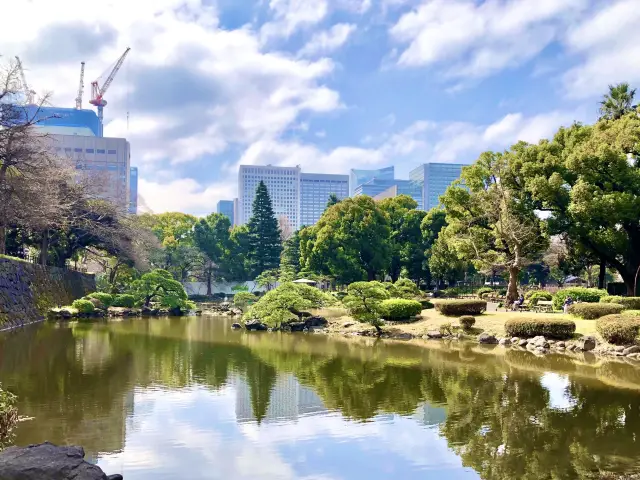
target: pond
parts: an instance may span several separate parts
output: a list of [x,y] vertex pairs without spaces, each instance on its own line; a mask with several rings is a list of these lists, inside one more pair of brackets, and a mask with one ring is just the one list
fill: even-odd
[[231,331],[229,318],[197,317],[191,318],[138,319],[88,325],[42,324],[0,336],[0,383],[18,395],[20,414],[31,418],[19,424],[16,442],[21,445],[43,441],[83,445],[89,459],[109,473],[123,473],[125,480],[158,479],[297,479],[312,480],[389,479],[552,479],[602,478],[602,472],[631,473],[640,468],[640,368],[599,359],[587,354],[575,359],[557,356],[538,358],[527,352],[482,349],[478,345],[430,343],[428,347],[406,343],[335,338],[319,334],[274,334]]

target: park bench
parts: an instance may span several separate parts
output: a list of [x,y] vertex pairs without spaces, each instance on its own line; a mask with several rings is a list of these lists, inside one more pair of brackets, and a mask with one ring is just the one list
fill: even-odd
[[554,311],[552,306],[554,302],[550,301],[539,300],[535,306],[533,307],[534,311],[539,312],[550,312]]

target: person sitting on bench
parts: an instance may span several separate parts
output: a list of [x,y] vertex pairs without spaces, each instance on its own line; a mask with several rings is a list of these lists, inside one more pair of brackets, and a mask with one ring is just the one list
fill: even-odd
[[513,307],[513,311],[518,311],[522,305],[523,305],[525,300],[523,295],[521,294],[518,299],[514,302]]

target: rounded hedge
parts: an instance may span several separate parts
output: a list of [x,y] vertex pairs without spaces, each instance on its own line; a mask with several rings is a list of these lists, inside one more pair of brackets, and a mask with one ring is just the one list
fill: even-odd
[[112,304],[114,296],[108,293],[102,292],[94,292],[88,295],[87,294],[87,298],[93,298],[99,300],[99,301],[104,307],[105,308],[109,307]]
[[419,315],[422,310],[422,306],[420,302],[415,300],[401,299],[388,299],[381,302],[381,307],[382,317],[386,320],[406,320]]
[[434,304],[429,300],[427,300],[423,299],[418,301],[422,304],[422,309],[432,309],[434,308]]
[[531,291],[533,292],[528,292],[525,298],[528,302],[529,306],[533,306],[537,305],[538,301],[542,300],[545,301],[549,301],[553,300],[553,296],[551,293],[544,291]]
[[624,305],[625,309],[640,310],[640,297],[633,297],[611,296],[603,296],[600,300],[601,303],[616,304]]
[[601,318],[607,315],[620,314],[624,308],[623,306],[615,303],[579,303],[577,304],[573,304],[569,306],[568,313],[569,313],[583,319],[590,320]]
[[487,302],[482,300],[444,300],[442,301],[438,301],[435,305],[436,310],[446,316],[480,315],[487,309]]
[[576,326],[574,321],[550,318],[519,317],[505,321],[505,329],[508,336],[526,338],[542,335],[548,338],[562,339],[566,339],[571,337],[575,331]]
[[476,295],[477,295],[479,299],[483,299],[486,296],[494,293],[493,289],[489,287],[482,287],[477,290]]
[[607,342],[618,345],[627,345],[635,342],[640,328],[640,317],[631,317],[620,315],[610,315],[598,319],[596,323],[596,328],[598,332]]
[[460,296],[461,293],[459,289],[455,287],[452,287],[448,288],[443,291],[446,296],[446,297],[453,298]]
[[114,297],[111,306],[118,307],[129,308],[133,308],[135,305],[135,296],[128,294],[119,294]]
[[74,308],[81,314],[89,314],[95,312],[95,307],[93,303],[89,300],[83,299],[78,299],[73,301],[72,306]]
[[573,287],[560,290],[553,296],[553,308],[557,310],[562,309],[565,299],[570,296],[576,302],[598,303],[601,298],[608,295],[607,291],[598,289],[581,287]]
[[466,315],[459,318],[459,323],[462,327],[464,330],[468,330],[472,328],[476,321],[474,317],[472,316]]

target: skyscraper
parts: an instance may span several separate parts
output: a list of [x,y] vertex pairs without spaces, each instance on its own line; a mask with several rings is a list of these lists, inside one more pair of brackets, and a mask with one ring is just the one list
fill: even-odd
[[322,174],[308,173],[301,173],[300,202],[300,226],[307,226],[314,225],[320,218],[326,207],[330,195],[335,194],[339,200],[349,197],[349,177],[345,175]]
[[234,225],[234,200],[221,200],[217,203],[217,207],[216,211],[218,214],[222,214],[228,217],[232,225]]
[[130,194],[129,203],[129,214],[137,214],[138,183],[138,167],[130,167],[130,186],[129,190]]
[[467,166],[466,164],[448,163],[426,163],[412,170],[409,175],[410,181],[421,188],[422,192],[422,202],[424,210],[429,210],[439,205],[439,198],[453,182],[459,178],[463,167]]
[[394,166],[393,166],[383,168],[374,170],[352,169],[351,168],[349,180],[349,195],[354,196],[356,188],[361,185],[374,179],[385,180],[391,180],[395,179]]
[[417,208],[422,209],[423,202],[422,197],[422,190],[420,186],[409,180],[381,179],[376,177],[356,187],[352,196],[365,195],[373,197],[380,196],[384,193],[386,198],[399,195],[407,195],[414,199],[418,204]]

